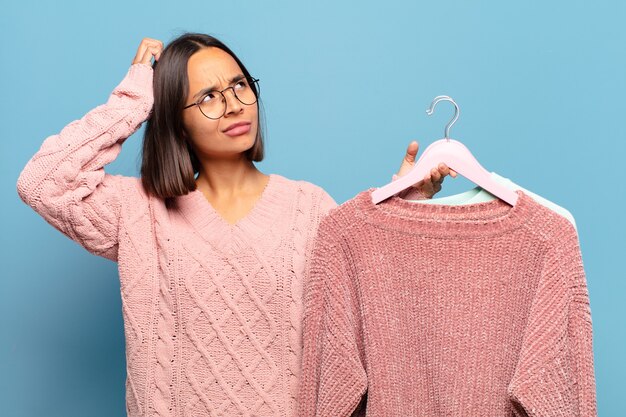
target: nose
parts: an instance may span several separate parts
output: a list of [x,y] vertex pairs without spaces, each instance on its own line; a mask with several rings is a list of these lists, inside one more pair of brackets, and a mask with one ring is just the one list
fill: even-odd
[[242,104],[236,96],[235,92],[232,86],[222,93],[224,97],[226,109],[225,115],[233,114],[237,114],[241,112],[242,108]]

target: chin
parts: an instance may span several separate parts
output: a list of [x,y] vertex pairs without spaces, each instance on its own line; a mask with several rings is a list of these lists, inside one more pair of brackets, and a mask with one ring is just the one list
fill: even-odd
[[254,146],[255,141],[254,139],[238,138],[230,138],[232,142],[218,150],[217,149],[212,153],[216,156],[230,157],[243,154],[249,150]]
[[251,136],[251,132],[247,134],[235,137],[227,137],[227,142],[234,144],[238,147],[245,147],[245,150],[252,148],[254,146],[256,139],[256,134]]
[[237,148],[241,148],[243,152],[244,152],[250,149],[254,146],[256,138],[252,137],[253,138],[241,138],[241,143],[239,147]]

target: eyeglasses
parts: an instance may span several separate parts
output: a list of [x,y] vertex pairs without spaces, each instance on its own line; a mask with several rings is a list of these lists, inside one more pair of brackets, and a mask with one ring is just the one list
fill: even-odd
[[187,109],[194,106],[198,107],[203,115],[210,119],[220,119],[226,112],[227,105],[224,93],[228,90],[232,90],[234,96],[240,102],[245,105],[251,105],[257,102],[260,91],[259,80],[254,78],[244,78],[237,81],[232,85],[220,91],[212,90],[206,93],[196,102],[184,107],[183,110]]

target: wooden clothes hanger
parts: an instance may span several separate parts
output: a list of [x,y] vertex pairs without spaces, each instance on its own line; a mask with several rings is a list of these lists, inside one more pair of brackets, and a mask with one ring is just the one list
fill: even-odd
[[441,101],[450,101],[455,107],[455,113],[453,119],[445,126],[445,137],[432,143],[428,146],[409,173],[388,184],[373,191],[371,195],[373,203],[377,204],[423,180],[432,168],[436,168],[440,163],[444,163],[449,167],[474,183],[512,206],[516,204],[518,197],[516,192],[494,181],[489,172],[484,168],[480,164],[465,145],[458,141],[449,138],[449,130],[459,117],[460,110],[456,102],[448,96],[438,96],[433,101],[427,111],[427,115],[433,115],[435,106]]

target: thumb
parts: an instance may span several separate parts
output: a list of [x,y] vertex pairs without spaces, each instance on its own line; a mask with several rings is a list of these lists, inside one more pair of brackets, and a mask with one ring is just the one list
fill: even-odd
[[397,175],[402,176],[406,174],[413,168],[419,148],[417,141],[413,141],[408,145],[406,153],[403,159],[399,170]]

